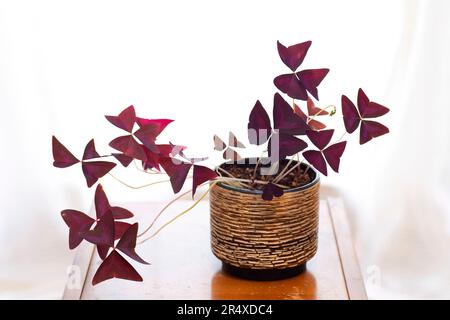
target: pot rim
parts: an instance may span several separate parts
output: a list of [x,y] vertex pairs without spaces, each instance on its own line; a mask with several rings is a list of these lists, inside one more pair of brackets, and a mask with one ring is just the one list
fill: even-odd
[[[313,180],[305,185],[294,188],[286,189],[282,189],[286,193],[291,192],[295,192],[307,189],[313,186],[318,183],[319,183],[320,179],[320,177],[319,173],[314,167],[310,165],[310,169],[308,169],[313,171],[315,176]],[[264,192],[261,190],[251,190],[243,188],[227,185],[224,184],[220,182],[216,184],[218,185],[217,186],[223,187],[222,188],[243,193],[250,194],[260,195]],[[229,161],[221,164],[219,167],[225,164],[232,164],[235,162],[231,161]],[[257,159],[255,158],[244,158],[244,160],[251,159]],[[297,160],[293,160],[293,162],[298,162]]]

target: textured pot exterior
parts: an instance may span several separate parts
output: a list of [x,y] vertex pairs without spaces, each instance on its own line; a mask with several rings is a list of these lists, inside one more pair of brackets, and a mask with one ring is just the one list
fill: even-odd
[[271,201],[262,200],[260,192],[253,192],[218,184],[212,188],[210,196],[211,230],[211,242],[213,254],[226,264],[243,269],[267,270],[296,268],[304,264],[316,254],[318,241],[319,188],[320,184],[318,173],[313,171],[313,181],[304,187],[285,191],[284,195]]

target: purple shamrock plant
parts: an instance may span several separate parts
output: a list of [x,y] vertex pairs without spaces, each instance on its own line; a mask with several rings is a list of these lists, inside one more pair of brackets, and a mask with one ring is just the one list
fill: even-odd
[[[293,101],[290,105],[279,92],[274,93],[272,121],[261,102],[257,101],[250,113],[247,126],[249,143],[263,148],[261,156],[256,158],[253,168],[243,173],[232,166],[246,160],[239,154],[247,148],[231,131],[226,142],[217,135],[213,137],[215,151],[221,152],[227,163],[212,169],[199,163],[205,161],[208,157],[190,157],[186,155],[186,146],[157,142],[159,136],[173,120],[167,119],[147,119],[138,117],[132,105],[116,116],[106,116],[107,120],[125,133],[108,143],[114,151],[103,156],[98,153],[93,139],[89,141],[80,160],[69,151],[56,137],[52,137],[53,165],[58,168],[67,168],[80,163],[88,188],[97,184],[94,200],[96,218],[77,210],[67,209],[61,212],[62,218],[69,228],[69,248],[74,249],[84,240],[96,246],[98,255],[102,261],[92,280],[93,285],[109,279],[117,278],[135,281],[144,280],[126,258],[142,264],[149,264],[136,253],[136,245],[152,238],[173,221],[186,213],[205,197],[216,183],[221,183],[259,191],[264,200],[270,201],[275,197],[281,197],[286,189],[297,187],[308,183],[308,171],[311,166],[328,176],[328,166],[337,173],[347,142],[342,139],[360,128],[360,145],[389,132],[388,128],[373,119],[386,114],[390,109],[371,101],[361,88],[358,93],[357,106],[346,96],[342,95],[342,109],[345,131],[338,140],[332,141],[335,131],[316,118],[336,115],[337,109],[333,104],[320,109],[313,100],[319,101],[318,88],[330,69],[312,69],[297,71],[303,62],[312,43],[308,41],[287,47],[277,42],[278,52],[281,60],[292,72],[275,77],[274,84],[279,90]],[[179,194],[188,179],[192,180],[191,188],[178,196],[159,212],[147,228],[139,233],[139,223],[124,222],[135,216],[125,208],[111,205],[102,186],[98,181],[108,175],[119,182],[134,189],[146,187],[163,181],[159,181],[135,188],[110,173],[119,164],[128,168],[133,161],[137,170],[147,173],[166,175],[175,194]],[[210,185],[191,207],[176,216],[150,235],[154,224],[170,204],[189,193],[194,197],[199,187]],[[304,101],[306,106],[300,104]]]

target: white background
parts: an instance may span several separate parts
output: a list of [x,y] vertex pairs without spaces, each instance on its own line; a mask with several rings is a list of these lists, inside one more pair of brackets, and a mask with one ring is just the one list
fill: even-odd
[[[103,115],[117,113],[132,103],[142,117],[175,119],[161,138],[188,146],[194,156],[211,155],[213,133],[225,136],[232,130],[244,141],[248,115],[257,98],[270,111],[275,88],[272,83],[274,76],[289,71],[278,58],[276,40],[288,45],[312,39],[313,44],[302,67],[309,68],[329,67],[331,71],[319,89],[321,105],[340,104],[340,94],[346,94],[355,99],[359,87],[364,88],[369,97],[391,108],[392,112],[383,119],[393,133],[360,148],[354,137],[342,160],[341,173],[322,180],[330,187],[339,188],[350,210],[364,275],[371,298],[450,298],[449,222],[449,100],[447,92],[450,82],[449,50],[450,8],[447,0],[298,1],[163,1],[1,1],[0,6],[0,151],[0,298],[58,298],[63,290],[66,268],[73,258],[67,247],[67,230],[58,213],[65,208],[88,210],[94,191],[87,189],[79,167],[62,170],[52,168],[51,135],[55,135],[79,157],[87,141],[95,137],[99,151],[108,153],[107,143],[122,132],[108,124]],[[103,183],[113,201],[170,199],[170,185],[134,192],[105,177]],[[119,170],[117,176],[137,184],[148,179]],[[343,130],[339,113],[333,123],[339,133]]]

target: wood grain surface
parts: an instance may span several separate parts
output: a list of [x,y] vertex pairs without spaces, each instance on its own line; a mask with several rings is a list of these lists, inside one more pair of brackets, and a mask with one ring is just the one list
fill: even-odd
[[[138,283],[114,279],[92,286],[91,282],[97,267],[101,262],[92,245],[81,247],[73,264],[80,267],[80,287],[74,286],[74,280],[69,279],[62,299],[240,299],[367,299],[342,204],[337,199],[321,200],[319,230],[319,246],[317,254],[307,265],[307,272],[287,280],[262,282],[239,279],[222,272],[221,263],[210,251],[209,201],[203,201],[193,210],[173,223],[154,238],[137,247],[138,253],[152,265],[146,266],[131,262],[143,277],[145,282]],[[145,228],[165,203],[134,203],[121,205],[135,212],[141,229]],[[180,201],[164,214],[159,222],[154,226],[154,230],[175,215],[191,205],[192,201]]]

